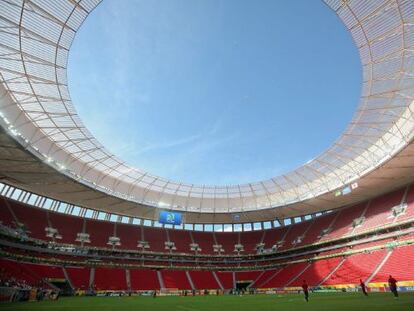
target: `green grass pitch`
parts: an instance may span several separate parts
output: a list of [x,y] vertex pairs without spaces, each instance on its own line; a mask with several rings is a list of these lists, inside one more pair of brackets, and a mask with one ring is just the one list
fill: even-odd
[[298,294],[278,295],[234,296],[207,296],[185,297],[159,297],[155,298],[147,297],[84,297],[62,298],[58,301],[33,302],[9,304],[0,304],[0,310],[71,310],[103,311],[108,310],[123,311],[121,310],[158,311],[255,311],[286,310],[286,311],[307,310],[323,311],[327,310],[340,311],[344,310],[351,311],[366,310],[387,311],[394,311],[414,310],[414,293],[402,293],[399,299],[395,300],[390,293],[371,293],[369,297],[364,297],[358,293],[348,293],[326,294],[311,294],[309,303],[305,302],[303,296]]

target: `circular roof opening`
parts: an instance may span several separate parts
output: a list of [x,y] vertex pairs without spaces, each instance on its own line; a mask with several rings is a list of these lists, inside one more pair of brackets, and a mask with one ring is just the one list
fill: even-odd
[[159,176],[190,183],[223,185],[249,182],[267,179],[294,169],[323,152],[341,133],[351,118],[360,94],[361,74],[359,58],[351,37],[337,17],[321,2],[300,1],[281,3],[262,1],[259,7],[255,1],[124,1],[120,2],[106,0],[89,17],[77,35],[71,50],[68,74],[72,99],[82,119],[98,140],[128,163]]
[[[412,49],[410,21],[413,14],[412,8],[395,1],[378,2],[354,1],[326,1],[327,5],[337,14],[351,34],[359,53],[363,76],[361,95],[359,105],[346,129],[327,150],[318,156],[292,171],[258,182],[224,186],[197,185],[170,180],[133,167],[106,149],[84,125],[72,102],[67,81],[67,60],[72,41],[82,23],[92,10],[100,3],[95,0],[84,0],[81,4],[69,2],[55,3],[44,2],[34,5],[27,2],[20,3],[20,14],[16,14],[16,4],[5,2],[5,8],[0,13],[20,39],[16,41],[16,36],[6,36],[0,49],[3,53],[1,74],[4,78],[1,87],[3,91],[2,104],[2,126],[27,150],[50,166],[88,188],[92,192],[97,191],[102,192],[102,196],[109,199],[111,211],[122,212],[132,210],[140,217],[156,211],[155,206],[182,211],[198,220],[218,222],[216,216],[223,222],[235,213],[241,213],[247,217],[254,214],[257,219],[269,219],[277,214],[283,217],[287,212],[303,214],[313,208],[319,209],[320,204],[308,205],[326,197],[335,197],[339,190],[346,189],[360,179],[368,180],[367,175],[384,165],[411,142],[414,136],[412,85]],[[11,51],[16,52],[16,42],[20,42],[18,57],[9,57]],[[100,196],[94,204],[102,201]],[[80,200],[91,200],[87,196]],[[111,79],[104,85],[110,85]],[[114,199],[120,203],[113,204]]]

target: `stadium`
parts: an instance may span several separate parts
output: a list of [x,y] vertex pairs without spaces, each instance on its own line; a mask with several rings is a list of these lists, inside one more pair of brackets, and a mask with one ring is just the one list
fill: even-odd
[[[414,303],[414,141],[414,0],[323,0],[324,4],[335,14],[352,37],[362,68],[362,83],[359,103],[346,129],[323,153],[288,173],[257,182],[228,185],[200,185],[168,179],[129,164],[106,149],[84,124],[71,98],[67,75],[68,57],[75,36],[88,16],[100,5],[101,0],[0,0],[0,309],[13,310],[131,309],[154,310],[274,310],[280,308],[319,310],[411,310]],[[309,285],[309,304],[303,299]]]

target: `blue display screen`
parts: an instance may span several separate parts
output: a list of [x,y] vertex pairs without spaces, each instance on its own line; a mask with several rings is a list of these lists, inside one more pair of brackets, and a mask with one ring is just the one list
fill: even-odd
[[342,194],[345,195],[351,193],[352,191],[350,186],[346,186],[346,187],[342,189]]
[[161,211],[159,215],[159,223],[166,224],[177,225],[181,225],[182,221],[182,214],[177,212],[163,211]]

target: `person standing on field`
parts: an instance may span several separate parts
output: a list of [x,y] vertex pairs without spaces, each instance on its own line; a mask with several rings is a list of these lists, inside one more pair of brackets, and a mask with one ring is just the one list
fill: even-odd
[[303,280],[302,287],[305,297],[306,302],[310,301],[309,300],[309,296],[308,287],[306,280]]
[[366,286],[362,280],[360,278],[360,286],[362,291],[365,296],[368,296],[366,289]]
[[388,281],[389,286],[390,290],[394,295],[394,298],[398,298],[399,297],[398,293],[397,284],[397,280],[390,275]]

